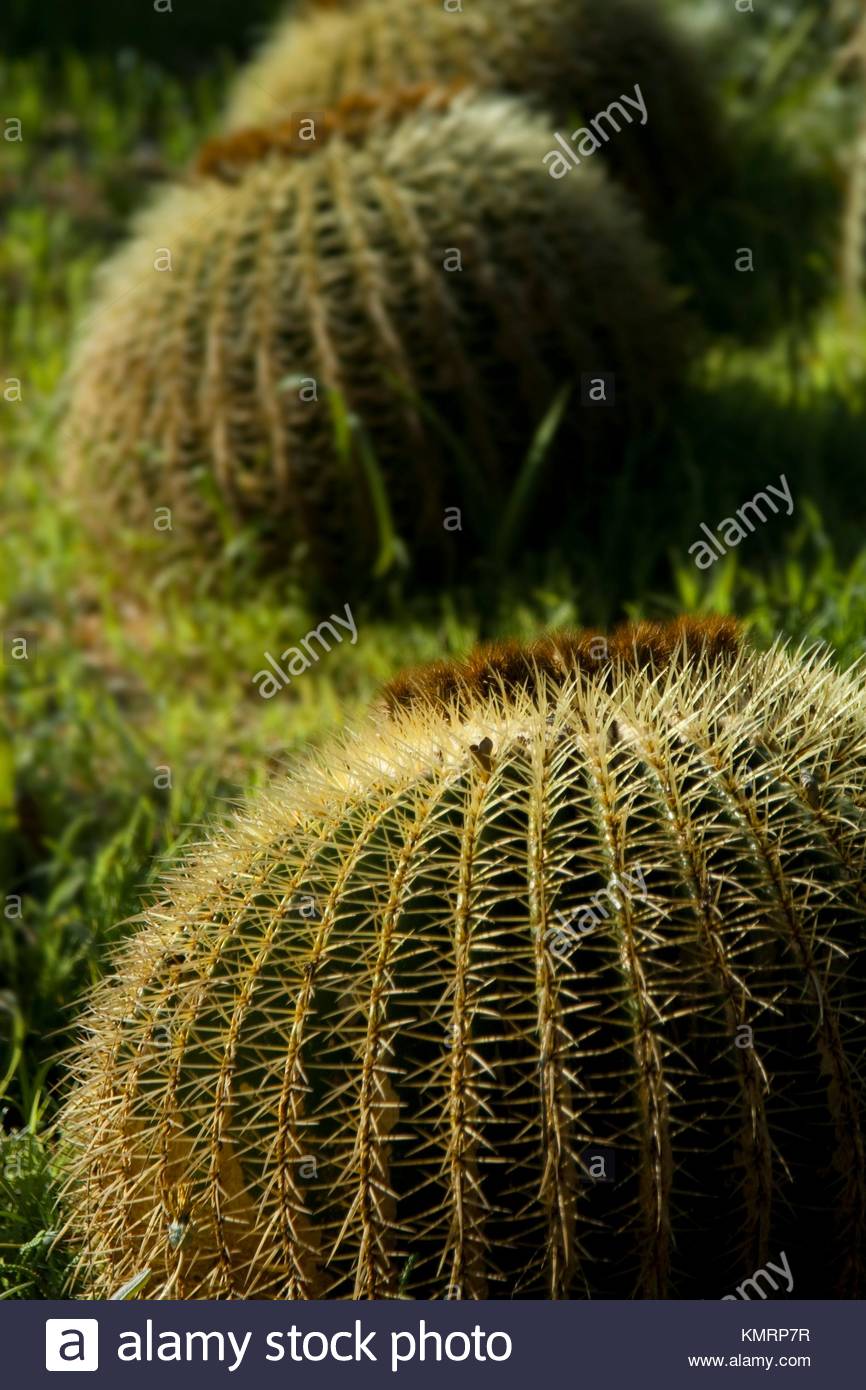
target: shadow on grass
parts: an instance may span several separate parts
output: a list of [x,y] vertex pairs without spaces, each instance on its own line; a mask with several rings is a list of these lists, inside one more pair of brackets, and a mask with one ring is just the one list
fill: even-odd
[[732,156],[724,185],[706,188],[691,204],[674,210],[667,224],[656,229],[668,248],[668,271],[673,281],[687,293],[689,305],[711,333],[725,335],[745,344],[763,343],[783,328],[798,329],[834,289],[835,261],[834,243],[841,219],[841,197],[827,173],[804,166],[796,151],[773,136],[756,136],[733,125],[730,134]]
[[807,513],[820,517],[820,530],[838,565],[849,565],[864,546],[863,456],[866,451],[866,418],[838,390],[812,394],[799,402],[781,400],[757,384],[746,379],[690,389],[679,400],[674,415],[653,434],[634,440],[619,454],[613,424],[610,452],[599,449],[581,477],[568,457],[552,455],[524,521],[521,545],[505,567],[495,566],[491,557],[469,560],[458,539],[452,538],[452,581],[482,588],[482,611],[496,614],[490,625],[501,624],[502,594],[536,587],[565,569],[574,591],[579,594],[582,621],[601,624],[616,620],[641,596],[671,591],[673,569],[695,566],[688,547],[704,538],[702,522],[711,530],[773,482],[778,489],[783,474],[794,504],[791,516],[784,502],[740,542],[737,558],[756,572],[779,561]]

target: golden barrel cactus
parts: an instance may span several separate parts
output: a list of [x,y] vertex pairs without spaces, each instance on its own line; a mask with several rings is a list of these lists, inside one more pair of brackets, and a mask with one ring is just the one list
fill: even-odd
[[[132,241],[107,268],[72,364],[65,438],[67,479],[91,523],[106,529],[125,523],[152,535],[156,508],[171,508],[172,545],[204,551],[220,511],[257,528],[262,545],[281,563],[298,553],[311,580],[358,572],[380,556],[386,507],[417,558],[441,555],[444,506],[469,506],[477,493],[488,521],[490,498],[501,498],[564,382],[574,387],[563,438],[570,476],[580,476],[580,451],[605,434],[601,419],[631,426],[656,410],[682,368],[688,334],[637,218],[594,168],[557,182],[541,162],[550,138],[545,125],[512,100],[422,87],[349,100],[300,129],[283,123],[206,146],[187,185],[173,189],[142,216]],[[581,409],[581,375],[614,372],[616,411]]]
[[500,647],[397,679],[367,723],[264,794],[175,874],[92,998],[62,1124],[74,1158],[69,1197],[91,1293],[105,1295],[147,1270],[151,1297],[723,1297],[784,1250],[799,1295],[863,1295],[866,1195],[863,1090],[866,744],[863,673],[838,674],[820,653],[750,650],[729,621],[684,619],[671,626],[637,625],[607,640],[592,632]]
[[679,203],[691,201],[713,179],[723,181],[727,167],[721,117],[711,96],[711,83],[693,50],[654,5],[644,0],[496,0],[472,0],[458,8],[441,0],[361,0],[354,4],[311,6],[289,14],[253,61],[241,73],[227,113],[229,129],[270,123],[311,108],[327,107],[352,91],[386,89],[405,82],[466,80],[481,87],[525,97],[547,114],[549,136],[554,121],[565,134],[605,112],[612,103],[640,88],[647,111],[647,121],[619,119],[619,131],[605,121],[604,158],[653,214],[665,219]]

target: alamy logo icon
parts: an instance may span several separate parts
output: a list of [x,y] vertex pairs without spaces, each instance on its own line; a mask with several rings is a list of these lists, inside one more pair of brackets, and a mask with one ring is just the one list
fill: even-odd
[[98,1321],[94,1319],[82,1319],[63,1318],[47,1320],[45,1334],[45,1362],[47,1371],[84,1371],[93,1372],[98,1369]]

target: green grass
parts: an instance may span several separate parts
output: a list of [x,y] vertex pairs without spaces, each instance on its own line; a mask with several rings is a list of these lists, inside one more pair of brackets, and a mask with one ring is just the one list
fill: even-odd
[[[863,463],[866,440],[859,344],[842,325],[831,295],[813,323],[792,314],[772,340],[757,349],[714,341],[680,401],[668,403],[653,434],[633,440],[615,469],[603,459],[591,480],[553,473],[547,454],[559,404],[539,426],[512,493],[489,508],[477,497],[446,584],[420,593],[405,567],[370,441],[362,440],[367,478],[375,492],[383,542],[378,574],[357,577],[359,643],[339,647],[274,700],[262,701],[251,681],[265,651],[282,651],[325,617],[289,579],[257,577],[251,536],[227,530],[222,547],[195,578],[169,565],[158,574],[94,549],[60,492],[55,403],[73,326],[86,303],[92,271],[121,236],[125,219],[159,180],[183,165],[214,120],[227,73],[226,64],[180,80],[148,60],[69,57],[0,61],[0,76],[27,138],[2,150],[0,206],[8,227],[0,246],[0,381],[21,380],[22,402],[0,402],[3,497],[0,597],[4,638],[0,724],[0,1068],[0,1297],[59,1297],[68,1277],[70,1254],[57,1239],[56,1059],[71,1037],[77,1005],[169,859],[304,748],[360,711],[380,684],[401,665],[463,650],[477,638],[689,608],[742,614],[761,643],[785,636],[829,642],[845,664],[863,656],[866,630]],[[785,471],[796,502],[794,518],[776,518],[704,575],[687,555],[701,522],[715,522]],[[761,33],[761,110],[778,137],[802,130],[807,99],[825,79],[781,47],[789,33]],[[847,106],[830,103],[822,118],[827,186],[838,180],[838,142],[827,133],[847,131]],[[806,277],[812,252],[791,225],[778,252]],[[718,298],[751,292],[720,262]],[[732,78],[730,105],[741,109],[755,70]],[[14,660],[9,641],[17,634],[28,641],[28,660]],[[792,107],[784,81],[793,70],[799,97]],[[537,541],[530,548],[520,539],[531,521]],[[336,420],[348,438],[354,422]]]
[[266,31],[267,24],[286,9],[293,0],[245,0],[244,4],[215,5],[212,0],[133,0],[121,5],[112,0],[87,0],[87,4],[55,5],[49,17],[37,14],[29,0],[6,0],[4,7],[4,42],[12,51],[85,49],[91,52],[129,51],[156,54],[172,68],[187,68],[201,62],[203,53],[220,44],[233,52],[243,52]]
[[57,1238],[62,1219],[59,1209],[56,1176],[53,1164],[44,1144],[32,1132],[20,1132],[0,1136],[0,1299],[23,1298],[47,1299],[62,1296],[67,1286],[71,1262],[70,1255]]

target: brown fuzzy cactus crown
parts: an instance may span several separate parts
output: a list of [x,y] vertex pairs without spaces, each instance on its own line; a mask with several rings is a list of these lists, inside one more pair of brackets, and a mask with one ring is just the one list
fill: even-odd
[[576,675],[595,681],[604,679],[619,670],[663,670],[675,664],[702,659],[715,666],[732,660],[742,648],[742,627],[736,619],[716,616],[684,616],[668,622],[625,622],[608,635],[596,629],[558,632],[530,642],[502,641],[479,646],[463,660],[441,661],[402,672],[384,687],[383,699],[391,715],[420,705],[449,706],[499,692],[506,697],[521,691],[533,691],[541,680],[563,680]]
[[[247,127],[207,142],[198,154],[194,170],[198,176],[218,179],[224,182],[235,182],[245,168],[275,154],[285,158],[302,158],[315,154],[337,137],[351,144],[361,144],[372,129],[389,128],[407,115],[423,109],[433,112],[442,112],[450,108],[458,94],[466,90],[466,80],[457,79],[448,83],[422,82],[381,91],[359,91],[348,94],[327,110],[296,111],[289,119],[274,123]],[[313,126],[313,134],[301,134],[305,120]]]

